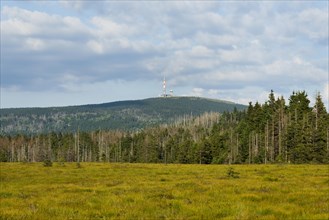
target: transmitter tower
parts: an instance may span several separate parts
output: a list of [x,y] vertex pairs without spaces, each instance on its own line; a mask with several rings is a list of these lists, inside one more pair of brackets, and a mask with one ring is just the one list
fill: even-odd
[[163,92],[162,96],[165,97],[167,97],[166,90],[166,80],[164,75],[163,86]]

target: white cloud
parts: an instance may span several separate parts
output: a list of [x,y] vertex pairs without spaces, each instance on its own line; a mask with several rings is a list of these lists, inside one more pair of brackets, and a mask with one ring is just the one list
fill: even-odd
[[94,52],[98,54],[102,54],[104,52],[104,48],[102,44],[94,40],[91,40],[87,42],[87,46]]
[[127,36],[135,33],[135,28],[131,26],[129,26],[125,24],[120,24],[115,22],[110,19],[102,17],[96,17],[98,16],[91,18],[91,22],[96,28],[96,36],[103,38],[110,37],[108,38]]
[[210,49],[204,46],[196,45],[198,46],[193,46],[190,53],[192,55],[190,56],[197,57],[203,57],[210,58],[210,59],[215,55],[213,50]]
[[6,36],[21,37],[42,37],[46,39],[53,38],[57,39],[59,35],[62,38],[67,38],[76,40],[79,35],[90,35],[90,29],[88,29],[87,25],[83,24],[79,18],[75,17],[66,16],[64,17],[57,15],[48,14],[43,12],[35,11],[31,11],[15,7],[10,7],[4,6],[1,12],[7,19],[1,20],[1,26],[3,31],[2,35]]
[[[82,105],[83,104],[102,103],[111,101],[130,100],[149,98],[150,92],[154,98],[162,91],[157,86],[157,82],[153,81],[131,81],[117,80],[92,83],[75,83],[74,80],[62,85],[64,90],[59,91],[57,90],[47,90],[42,92],[34,91],[29,91],[13,88],[9,89],[5,88],[1,88],[1,108],[16,107],[33,107],[38,106],[40,107],[55,106]],[[143,88],[138,86],[143,83]]]
[[310,8],[312,9],[306,9],[299,13],[296,19],[296,23],[299,25],[296,28],[302,33],[306,35],[311,39],[316,39],[314,40],[323,39],[327,39],[328,41],[328,23],[329,17],[328,12],[328,8],[326,9]]
[[212,47],[225,47],[229,48],[231,45],[235,45],[240,43],[243,41],[238,36],[226,34],[214,34],[203,32],[197,32],[195,38],[200,44]]
[[78,84],[82,84],[91,89],[99,83],[122,80],[142,83],[136,89],[144,88],[143,81],[161,80],[164,73],[168,78],[168,83],[175,87],[175,94],[189,94],[212,97],[245,103],[249,100],[263,100],[271,89],[287,96],[292,89],[305,90],[311,93],[322,88],[323,81],[328,81],[328,14],[326,10],[305,2],[255,2],[251,3],[233,2],[117,2],[60,1],[51,3],[43,2],[38,4],[55,6],[51,11],[40,8],[34,10],[19,2],[12,3],[17,7],[4,5],[1,10],[1,41],[2,55],[1,60],[2,88],[18,88],[22,91],[55,91],[63,89],[69,93],[81,90]]
[[189,95],[189,96],[193,96],[200,97],[204,96],[204,89],[200,88],[193,88],[190,94]]
[[209,91],[208,89],[208,94],[211,96],[216,96],[220,94],[220,90],[214,89],[210,89]]
[[323,70],[312,65],[312,64],[305,61],[298,57],[293,57],[292,60],[277,60],[270,64],[265,66],[264,70],[268,76],[278,76],[282,77],[282,80],[290,83],[294,83],[299,82],[304,84],[313,83],[320,83],[327,78],[327,73]]
[[45,44],[43,40],[38,39],[34,38],[27,38],[25,42],[25,44],[27,48],[27,50],[32,50],[39,51],[44,49],[45,48]]

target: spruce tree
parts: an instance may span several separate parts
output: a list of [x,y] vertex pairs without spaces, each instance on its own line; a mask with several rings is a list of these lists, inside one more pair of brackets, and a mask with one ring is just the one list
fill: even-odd
[[320,93],[319,92],[316,96],[315,104],[312,110],[313,128],[313,140],[311,152],[312,160],[315,162],[328,162],[327,153],[328,153],[326,148],[327,146],[327,142],[328,124],[329,126],[328,119],[329,121],[328,115],[321,97]]

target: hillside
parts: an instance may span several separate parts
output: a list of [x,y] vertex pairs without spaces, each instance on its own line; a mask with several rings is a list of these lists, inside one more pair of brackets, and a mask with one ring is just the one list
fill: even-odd
[[90,131],[100,129],[105,130],[112,129],[135,130],[163,123],[170,123],[186,115],[191,115],[196,116],[206,112],[218,112],[231,111],[235,108],[239,110],[247,108],[246,106],[225,101],[195,97],[169,97],[167,98],[152,98],[141,100],[123,101],[99,104],[62,107],[38,108],[20,108],[0,109],[0,116],[1,129],[0,134],[16,134],[21,133],[28,134],[58,132],[69,132],[76,131],[78,128],[82,131]]

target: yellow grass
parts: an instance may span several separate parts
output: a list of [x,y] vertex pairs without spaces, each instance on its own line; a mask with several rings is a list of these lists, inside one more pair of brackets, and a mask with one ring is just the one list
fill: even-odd
[[67,163],[63,166],[55,163],[52,167],[43,167],[42,163],[23,164],[17,163],[1,163],[0,215],[2,219],[244,219],[329,219],[329,170],[327,165],[232,165],[234,171],[239,172],[239,178],[232,178],[227,175],[229,165],[177,165],[147,164],[123,164],[81,163],[81,168],[77,168],[76,163]]

